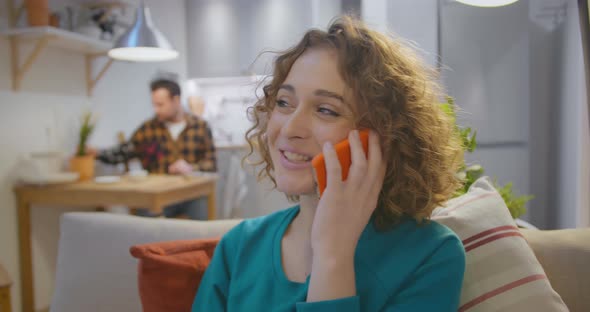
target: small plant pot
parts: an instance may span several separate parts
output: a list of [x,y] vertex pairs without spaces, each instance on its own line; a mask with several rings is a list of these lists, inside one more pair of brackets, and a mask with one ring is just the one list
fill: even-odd
[[93,155],[86,155],[84,156],[75,156],[70,159],[70,170],[73,172],[77,172],[80,176],[79,181],[86,181],[91,180],[94,176],[94,171],[95,159]]

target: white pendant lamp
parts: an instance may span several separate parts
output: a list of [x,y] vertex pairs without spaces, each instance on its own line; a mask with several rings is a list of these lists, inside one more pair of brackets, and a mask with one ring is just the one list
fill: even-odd
[[455,0],[458,2],[469,5],[473,6],[484,7],[496,7],[505,6],[516,2],[519,0]]
[[135,21],[131,27],[119,38],[114,46],[108,53],[111,58],[119,60],[142,62],[154,62],[171,60],[177,58],[179,54],[171,45],[161,32],[157,29],[152,20],[150,13],[149,8],[145,7],[142,0],[136,12]]

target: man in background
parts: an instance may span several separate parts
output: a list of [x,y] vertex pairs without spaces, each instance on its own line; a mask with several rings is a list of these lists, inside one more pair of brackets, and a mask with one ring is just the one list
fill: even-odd
[[[211,131],[206,121],[196,116],[185,112],[181,104],[181,95],[180,86],[175,81],[167,79],[156,79],[150,85],[152,102],[155,113],[154,117],[144,122],[133,134],[129,141],[111,149],[94,151],[97,159],[108,164],[117,164],[126,162],[133,158],[139,158],[144,169],[151,173],[188,175],[195,171],[206,171],[213,172],[217,171],[216,160],[216,153]],[[164,216],[171,217],[186,213],[191,219],[205,219],[206,209],[199,209],[201,205],[194,200],[169,206],[164,209]],[[140,209],[137,214],[149,215],[148,210]]]

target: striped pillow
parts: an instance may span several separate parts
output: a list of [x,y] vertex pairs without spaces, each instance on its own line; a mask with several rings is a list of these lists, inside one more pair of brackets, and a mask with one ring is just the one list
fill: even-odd
[[464,278],[459,311],[523,311],[569,311],[560,296],[553,290],[541,266],[514,222],[504,202],[487,178],[481,178],[472,185],[468,193],[449,201],[445,207],[438,208],[433,212],[432,219],[449,227],[462,239],[466,253],[466,269]]

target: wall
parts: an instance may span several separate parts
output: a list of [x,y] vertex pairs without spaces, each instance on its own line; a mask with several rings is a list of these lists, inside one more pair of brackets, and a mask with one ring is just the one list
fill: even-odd
[[[559,50],[555,45],[559,42],[559,34],[551,28],[544,27],[551,17],[547,16],[545,21],[536,17],[536,13],[531,14],[533,20],[529,25],[530,47],[534,57],[530,57],[530,76],[536,78],[531,81],[530,96],[531,102],[536,104],[531,110],[530,127],[530,133],[537,134],[530,140],[530,165],[532,170],[530,171],[531,191],[535,194],[534,209],[530,212],[530,222],[544,228],[556,225],[557,209],[550,209],[558,206],[554,189],[558,174],[559,168],[556,160],[557,150],[546,142],[558,140],[559,132],[559,111],[552,107],[560,100],[553,86],[556,82],[554,73],[559,72],[561,65]],[[533,3],[532,12],[538,12]]]
[[[116,132],[122,130],[129,134],[140,122],[151,114],[148,86],[148,82],[158,70],[178,72],[181,77],[186,77],[186,49],[185,4],[183,0],[165,1],[147,0],[146,4],[151,8],[155,22],[181,54],[180,58],[172,62],[153,64],[139,64],[115,62],[95,89],[95,95],[90,98],[85,96],[83,56],[77,54],[53,49],[45,50],[25,77],[22,90],[18,93],[12,92],[11,85],[8,40],[0,37],[0,108],[0,192],[0,261],[6,268],[15,282],[12,291],[15,312],[20,310],[20,292],[16,210],[12,187],[16,161],[21,154],[43,150],[54,149],[69,153],[74,149],[78,118],[85,109],[92,109],[100,114],[99,123],[90,143],[98,147],[108,146],[116,142]],[[59,215],[68,210],[64,208],[46,209],[34,206],[32,213],[34,268],[36,300],[37,308],[48,307],[52,294],[58,237]],[[50,1],[51,7],[63,5],[65,1]],[[0,25],[7,25],[6,20],[0,19]],[[30,46],[23,49],[23,55]]]
[[387,2],[387,10],[385,10],[387,18],[387,23],[389,30],[415,44],[425,61],[432,66],[436,66],[437,62],[438,46],[438,38],[437,34],[438,20],[437,0],[400,0],[396,1],[391,1]]
[[438,37],[437,33],[438,25],[438,19],[437,0],[399,0],[395,1],[379,0],[366,0],[361,2],[362,20],[373,29],[390,34],[395,37],[405,40],[407,44],[412,45],[428,64],[436,67],[438,50]]
[[478,146],[475,153],[467,156],[467,162],[483,164],[487,174],[498,179],[499,183],[513,182],[515,190],[521,193],[529,193],[529,123],[530,87],[529,64],[528,5],[526,1],[519,1],[513,5],[497,8],[482,8],[469,6],[454,2],[443,2],[441,9],[441,51],[443,63],[448,69],[443,70],[443,81],[449,93],[463,111],[459,116],[458,122],[463,125],[473,126],[477,131]]
[[529,117],[529,152],[528,159],[530,191],[536,197],[529,205],[528,219],[534,224],[542,228],[563,228],[586,227],[590,224],[589,215],[590,208],[588,194],[590,175],[590,146],[584,78],[582,51],[576,0],[560,0],[558,1],[525,1],[528,6],[529,68],[529,94],[530,98]]
[[190,56],[188,67],[188,73],[191,78],[237,76],[248,74],[270,74],[273,53],[261,53],[283,50],[295,44],[301,37],[305,31],[312,27],[325,28],[333,17],[341,12],[341,0],[303,0],[299,1],[285,0],[252,0],[248,1],[230,0],[187,0],[187,28],[191,35],[188,39],[188,52]]
[[376,30],[383,32],[391,31],[388,24],[388,0],[366,0],[361,2],[361,17],[364,22],[370,27]]
[[311,0],[312,10],[312,27],[316,28],[325,29],[331,20],[335,17],[343,12],[343,4],[341,0]]
[[568,5],[566,9],[563,23],[555,30],[560,36],[560,60],[562,60],[562,66],[554,82],[558,87],[553,89],[558,93],[561,112],[559,122],[561,131],[556,146],[559,151],[559,174],[556,182],[559,190],[557,200],[558,206],[557,223],[557,228],[586,227],[590,226],[589,214],[590,208],[588,197],[590,174],[589,168],[590,158],[590,147],[587,105],[586,89],[584,77],[583,56],[578,12],[575,1],[565,1]]

